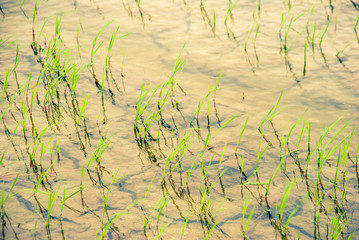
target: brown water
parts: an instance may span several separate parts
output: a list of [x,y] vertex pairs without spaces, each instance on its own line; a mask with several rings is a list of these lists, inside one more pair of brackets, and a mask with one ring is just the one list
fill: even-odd
[[[183,230],[183,239],[202,239],[208,236],[213,239],[244,238],[241,226],[245,199],[251,199],[243,225],[245,227],[250,211],[255,208],[247,233],[249,239],[306,239],[330,237],[331,222],[336,213],[344,213],[341,225],[348,221],[340,237],[346,238],[354,231],[359,232],[358,172],[356,162],[358,139],[357,131],[353,133],[345,163],[341,164],[336,188],[333,183],[336,173],[337,159],[343,152],[348,140],[338,148],[324,165],[318,187],[323,197],[320,213],[315,215],[315,189],[318,173],[318,154],[314,153],[305,175],[308,152],[308,130],[305,131],[297,153],[287,154],[285,163],[274,179],[268,195],[264,196],[268,185],[254,184],[243,185],[241,179],[241,163],[243,155],[243,181],[268,183],[280,161],[280,143],[309,105],[305,117],[305,126],[311,123],[310,150],[314,150],[324,126],[328,127],[341,117],[341,121],[329,133],[320,148],[324,147],[349,120],[358,116],[359,104],[359,40],[354,28],[359,12],[350,1],[262,1],[259,10],[257,1],[239,1],[225,24],[228,6],[236,1],[208,0],[202,6],[200,1],[141,1],[139,6],[134,0],[101,1],[91,0],[58,1],[37,2],[38,12],[35,23],[36,39],[46,18],[47,20],[39,44],[44,48],[53,42],[56,20],[61,18],[61,49],[71,49],[71,64],[85,65],[89,62],[93,41],[103,26],[112,21],[100,35],[96,45],[104,41],[94,57],[94,64],[81,72],[75,97],[63,81],[55,91],[58,97],[51,102],[45,102],[47,86],[41,80],[32,112],[27,105],[30,100],[42,67],[40,63],[43,52],[36,56],[30,46],[33,40],[32,23],[35,1],[25,1],[22,7],[20,1],[0,1],[3,17],[0,24],[1,39],[10,39],[0,47],[0,82],[4,82],[6,71],[14,69],[16,48],[18,44],[20,62],[15,72],[11,74],[7,91],[2,94],[2,111],[5,111],[16,91],[27,83],[32,71],[32,80],[27,91],[25,87],[2,118],[0,141],[0,154],[5,153],[0,170],[5,196],[10,190],[15,177],[19,176],[12,193],[19,193],[11,197],[2,210],[2,238],[77,239],[98,238],[104,227],[115,214],[126,213],[115,220],[105,236],[110,239],[143,239],[147,238],[180,239]],[[134,132],[136,106],[142,87],[147,84],[154,87],[165,82],[171,77],[176,60],[184,45],[180,59],[187,61],[181,74],[176,74],[176,84],[170,100],[179,104],[178,111],[167,104],[163,111],[163,118],[171,128],[162,127],[162,133],[157,135],[158,124],[151,131],[155,139],[144,144],[137,144]],[[286,184],[297,178],[284,213],[284,220],[298,206],[297,212],[290,221],[287,233],[283,232],[285,222],[281,224],[275,218],[277,197],[281,200]],[[162,177],[166,160],[177,147],[184,133],[190,136],[181,171],[178,167]],[[116,41],[112,50],[110,73],[102,91],[95,83],[97,79],[101,85],[109,41],[118,26],[118,36],[132,33]],[[210,89],[214,89],[221,73],[218,90],[210,96],[209,123],[206,116],[208,104],[206,100],[199,116],[199,124],[190,125],[190,120],[200,101],[205,98]],[[202,151],[208,131],[213,134],[235,114],[240,114],[231,123],[217,133],[204,152],[203,165],[208,174],[204,181],[198,154]],[[275,103],[283,90],[283,94],[278,108],[284,110],[262,127],[263,141],[257,128]],[[355,118],[330,146],[327,152],[350,134],[357,122]],[[294,151],[303,125],[302,120],[290,136],[288,147]],[[94,155],[101,139],[108,139],[110,143],[97,164]],[[50,194],[58,189],[60,189],[51,212],[50,223],[46,224]],[[84,119],[76,125],[76,118],[87,93],[89,97]],[[61,215],[61,204],[65,187],[68,196],[81,186],[86,188],[66,201]],[[214,184],[204,206],[205,211],[200,212],[205,183],[209,185]],[[52,167],[35,195],[34,190],[41,174],[51,166],[52,161]],[[262,150],[270,144],[259,163],[261,167],[255,175],[258,147]],[[33,141],[33,124],[39,134],[45,130],[37,149]],[[249,121],[235,156],[235,148],[247,116]],[[186,184],[187,174],[194,160],[198,164]],[[304,74],[304,45],[307,38],[306,69]],[[109,191],[108,207],[104,211],[103,199]],[[283,49],[286,29],[288,30],[287,43],[288,53]],[[150,105],[148,113],[157,109],[157,101]],[[87,170],[82,171],[91,159],[95,161]],[[331,21],[319,47],[321,39],[329,20]],[[160,206],[163,199],[168,200],[161,211]],[[218,180],[219,171],[225,170],[224,175]],[[118,169],[116,181],[110,184]],[[222,162],[219,170],[219,164],[224,147]]]

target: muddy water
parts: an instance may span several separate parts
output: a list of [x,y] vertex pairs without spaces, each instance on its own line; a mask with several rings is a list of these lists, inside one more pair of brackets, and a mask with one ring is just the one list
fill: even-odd
[[[94,63],[81,71],[75,95],[71,94],[63,80],[55,92],[54,105],[46,97],[47,86],[43,81],[50,73],[41,78],[32,111],[29,102],[42,68],[43,50],[37,55],[31,50],[34,1],[17,2],[1,0],[0,5],[4,13],[0,25],[1,39],[10,39],[0,47],[0,82],[4,82],[6,71],[14,68],[18,44],[20,64],[9,78],[8,90],[2,94],[4,116],[2,120],[0,140],[0,154],[5,153],[0,169],[5,195],[11,190],[13,181],[18,178],[2,211],[2,238],[98,238],[113,217],[118,216],[105,235],[109,239],[148,238],[179,239],[183,233],[183,238],[200,239],[209,236],[214,239],[242,238],[250,210],[254,210],[246,235],[252,239],[297,238],[306,239],[330,237],[331,222],[337,212],[344,214],[340,224],[347,222],[342,238],[359,229],[358,174],[356,166],[358,135],[354,132],[338,174],[336,170],[338,156],[342,155],[346,145],[340,145],[325,164],[318,181],[318,153],[308,162],[308,152],[314,149],[323,130],[341,117],[341,121],[328,134],[320,148],[328,144],[332,148],[351,133],[358,120],[353,120],[334,141],[329,141],[349,120],[358,116],[359,44],[354,28],[359,12],[350,1],[316,1],[262,1],[260,9],[255,1],[239,1],[224,25],[229,5],[234,6],[234,1],[172,1],[141,1],[139,6],[134,0],[112,1],[59,1],[38,2],[35,24],[35,37],[44,50],[54,41],[56,22],[60,20],[61,50],[70,50],[71,62],[78,67],[89,63],[94,40],[101,30],[95,48],[103,42],[94,56]],[[181,59],[186,61],[182,72],[175,75],[176,84],[169,101],[179,103],[175,109],[168,103],[163,111],[164,124],[159,135],[157,125],[149,131],[155,138],[145,144],[136,142],[134,127],[137,101],[143,86],[155,87],[169,80],[182,47]],[[290,154],[281,152],[281,142],[309,105],[305,118],[305,130],[297,152]],[[188,135],[189,139],[181,167],[172,165],[172,174],[165,162],[177,148],[182,137]],[[297,181],[289,197],[282,224],[275,214],[287,183]],[[103,72],[109,41],[118,26],[118,37],[132,33],[114,42],[108,78]],[[281,112],[263,125],[261,134],[257,128],[284,91],[278,108]],[[218,90],[210,95],[209,108],[207,98],[199,114],[199,121],[190,123],[198,105],[215,86],[220,76]],[[296,147],[303,124],[303,119],[290,136],[288,147],[293,151]],[[273,180],[269,193],[266,197],[266,184],[278,166],[281,154],[287,158]],[[315,191],[317,181],[322,203],[315,214]],[[87,95],[88,102],[83,120],[76,120]],[[247,117],[249,122],[236,152],[237,142]],[[286,233],[284,233],[285,220],[296,209]],[[257,155],[269,145],[259,162],[260,169],[256,171]],[[218,129],[237,113],[237,118],[216,134]],[[63,199],[83,186],[83,190],[66,200],[62,211]],[[242,223],[245,199],[250,199],[247,212]],[[206,147],[204,143],[209,132],[215,136]],[[150,104],[148,112],[157,110],[156,100]],[[307,40],[306,64],[304,64],[304,47]],[[107,148],[101,148],[101,140],[108,144]],[[213,185],[208,195],[204,187]],[[26,85],[32,72],[32,79],[27,90]],[[103,80],[104,87],[95,86]],[[36,135],[42,136],[40,140],[33,140]],[[307,134],[310,123],[310,140]],[[10,98],[17,96],[12,104]],[[190,171],[193,161],[195,169]],[[42,27],[42,35],[37,39]]]

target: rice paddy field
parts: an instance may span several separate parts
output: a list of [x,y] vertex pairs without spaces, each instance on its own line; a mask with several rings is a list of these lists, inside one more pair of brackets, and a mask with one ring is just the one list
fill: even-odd
[[82,0],[17,1],[0,0],[0,77],[1,99],[0,122],[1,239],[359,239],[359,173],[358,169],[359,139],[357,127],[359,111],[359,2],[355,0],[274,0],[270,1],[232,0]]

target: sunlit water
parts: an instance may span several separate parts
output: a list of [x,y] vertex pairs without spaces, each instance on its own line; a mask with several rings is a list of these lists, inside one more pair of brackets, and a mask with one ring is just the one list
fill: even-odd
[[[35,37],[42,48],[37,56],[31,48],[35,1],[11,1],[1,1],[0,46],[0,82],[3,90],[6,71],[14,69],[17,45],[19,65],[10,75],[7,91],[2,93],[2,120],[0,140],[0,154],[4,154],[0,172],[5,198],[18,174],[18,179],[2,211],[2,238],[81,239],[99,237],[108,223],[113,223],[104,236],[111,239],[139,239],[160,237],[167,239],[201,239],[209,237],[214,239],[241,238],[246,234],[249,239],[306,239],[330,237],[331,221],[338,213],[341,227],[347,222],[342,234],[345,239],[359,228],[358,175],[356,161],[358,135],[356,131],[349,137],[357,122],[359,106],[359,40],[354,28],[358,18],[358,5],[349,1],[262,1],[259,5],[253,1],[219,1],[160,1],[106,1],[84,0],[36,2]],[[101,32],[95,45],[94,63],[81,71],[75,96],[71,94],[63,80],[55,95],[54,104],[45,101],[47,88],[41,79],[31,112],[29,103],[42,67],[43,48],[53,43],[56,21],[63,50],[70,50],[71,64],[79,68],[89,63],[95,37]],[[159,135],[157,122],[150,132],[154,139],[143,144],[137,144],[134,129],[137,101],[144,86],[155,87],[171,78],[178,55],[185,63],[182,71],[176,74],[173,93],[163,111],[164,124]],[[341,117],[340,121],[328,134],[319,149],[330,142],[325,154],[347,137],[325,163],[318,181],[318,154],[314,153],[308,165],[308,153],[314,150],[323,131]],[[166,165],[166,160],[179,147],[182,136],[190,136],[181,167]],[[286,186],[297,179],[289,196],[282,223],[276,214]],[[106,75],[106,57],[111,36],[118,29],[117,37],[130,34],[115,41]],[[293,153],[283,152],[280,144],[308,107],[307,112],[292,132],[287,146]],[[259,132],[258,127],[283,91],[277,114],[272,113]],[[267,184],[280,163],[282,154],[286,159],[274,178],[266,197]],[[88,101],[83,120],[75,120],[88,96]],[[190,120],[204,98],[198,122]],[[157,110],[158,91],[147,113]],[[248,116],[248,123],[237,150],[237,142]],[[63,202],[64,197],[78,190],[81,185],[85,189]],[[33,143],[34,125],[42,140]],[[102,152],[98,147],[102,140],[110,145]],[[317,182],[321,204],[315,207]],[[246,199],[250,200],[243,223],[242,217]],[[213,137],[209,145],[205,147],[205,141],[209,131]],[[236,114],[236,118],[217,133],[215,132]],[[292,211],[296,211],[285,230],[286,220]],[[331,142],[344,125],[353,118],[352,122]],[[189,170],[193,162],[197,163],[186,183]],[[51,167],[41,184],[37,185],[42,175]],[[257,157],[268,146],[257,166]],[[252,208],[253,214],[247,230],[246,225]],[[209,91],[215,89],[219,78],[217,91],[211,91],[210,100],[206,98]],[[336,172],[339,155],[344,159]],[[205,187],[213,185],[207,198]],[[8,109],[19,88],[21,92]],[[296,146],[304,125],[302,141]],[[49,204],[52,197],[55,201],[52,208]],[[350,149],[342,157],[349,142]],[[201,162],[201,150],[206,148]],[[30,74],[32,80],[26,89]],[[308,124],[311,134],[308,140]],[[233,7],[232,15],[227,9]]]

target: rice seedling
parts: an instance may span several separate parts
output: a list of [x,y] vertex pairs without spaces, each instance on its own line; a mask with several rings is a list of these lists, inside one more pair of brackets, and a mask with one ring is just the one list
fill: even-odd
[[100,160],[103,154],[111,142],[111,138],[101,137],[99,140],[99,141],[98,145],[91,158],[88,162],[86,168],[87,172],[90,167],[96,160],[97,165],[100,165]]
[[76,126],[78,127],[80,122],[82,118],[85,118],[85,112],[87,107],[89,96],[90,93],[85,94],[87,93],[85,93],[84,100],[83,104],[79,112],[77,124],[76,122]]
[[69,195],[67,195],[67,191],[65,186],[64,189],[61,203],[60,218],[61,219],[62,219],[63,211],[65,204],[65,202],[69,199],[73,197],[79,193],[87,187],[84,187],[80,186],[79,188]]
[[165,224],[162,223],[160,228],[159,229],[159,230],[155,238],[155,239],[159,239],[163,233],[168,227],[170,224],[171,223]]
[[247,51],[247,44],[253,30],[253,26],[254,28],[255,21],[253,21],[252,27],[250,29],[247,33],[247,37],[244,44],[244,50]]
[[352,42],[351,42],[347,44],[341,49],[336,53],[336,56],[340,63],[343,64],[343,60],[339,57],[339,53],[340,54],[354,42],[353,40]]
[[[285,31],[284,39],[284,43],[283,48],[281,44],[280,49],[282,51],[284,47],[284,52],[286,48],[286,41],[288,34],[288,27],[285,26],[285,24],[288,18],[290,13],[291,13],[292,9],[289,9],[288,13],[285,16],[283,12],[281,16],[281,22],[279,32],[279,37],[282,44],[282,29],[286,30]],[[290,27],[290,26],[292,23],[293,15],[291,19],[291,20],[288,26]]]
[[[198,214],[207,214],[205,206],[209,206],[210,204],[211,198],[210,193],[218,179],[220,179],[220,177],[224,175],[227,170],[228,169],[224,169],[217,178],[210,186],[206,186],[204,190],[203,197],[202,195],[201,203],[199,207]],[[211,162],[209,165],[210,166]],[[204,178],[206,177],[205,175]]]
[[[334,136],[333,138],[329,139],[328,143],[324,147],[324,148],[319,151],[318,168],[317,178],[314,195],[315,197],[314,201],[314,205],[315,209],[314,214],[315,221],[319,221],[319,214],[322,210],[323,207],[321,203],[328,185],[332,181],[334,185],[334,197],[336,203],[337,201],[337,190],[339,187],[337,178],[338,176],[338,171],[342,162],[345,167],[345,156],[347,156],[348,146],[346,140],[347,139],[349,143],[352,136],[354,129],[351,133],[347,138],[345,138],[333,147],[328,150],[328,153],[324,153],[330,143],[334,141],[337,137],[347,126],[346,123]],[[321,176],[323,171],[324,165],[337,149],[339,149],[338,154],[338,158],[335,172],[334,181],[328,180],[324,188],[322,185],[322,192],[320,194]],[[345,212],[344,210],[340,210],[343,203],[343,199],[345,198],[345,192],[346,178],[344,172],[343,177],[343,188],[340,205],[335,203],[337,209],[341,212]],[[326,136],[328,130],[324,129],[323,135]],[[329,127],[330,129],[338,123],[338,119],[333,125]],[[344,150],[341,154],[341,149],[342,144]],[[314,234],[319,234],[318,228]],[[323,141],[322,136],[319,142]],[[310,159],[308,157],[308,162]]]
[[263,155],[271,144],[267,144],[267,145],[261,152],[261,145],[263,138],[263,134],[261,134],[261,137],[258,149],[258,151],[256,163],[256,173],[259,170],[260,166],[259,167],[259,162]]
[[[292,28],[292,24],[294,23],[302,17],[308,10],[306,10],[304,11],[296,17],[294,19],[294,15],[292,15],[292,16],[289,23],[285,28],[284,40],[283,47],[285,55],[287,55],[294,44],[301,34],[300,32],[292,42],[289,46],[288,42],[288,38],[289,32]],[[286,21],[286,20],[288,16],[291,11],[290,9],[288,12],[288,14],[284,21]],[[283,20],[283,15],[282,18]]]
[[[297,142],[294,150],[292,151],[290,150],[288,142],[285,144],[287,144],[287,148],[290,155],[294,160],[295,163],[298,167],[300,164],[299,158],[298,156],[300,152],[300,145],[303,138],[304,132],[306,129],[307,128],[305,120],[303,120],[303,122],[301,130],[298,141]],[[309,136],[308,137],[309,139]]]
[[104,42],[105,41],[101,41],[98,45],[97,42],[105,29],[114,21],[109,21],[106,25],[102,27],[95,37],[93,41],[91,52],[91,55],[90,59],[89,64],[93,66],[94,62],[94,57],[97,52]]
[[47,194],[49,197],[47,211],[46,223],[46,227],[49,228],[51,217],[52,210],[57,199],[57,198],[61,184],[62,183],[60,183],[57,189],[54,190],[51,186],[50,191],[51,192]]
[[241,228],[243,233],[243,237],[246,239],[248,228],[250,223],[255,210],[255,207],[253,207],[247,218],[247,221],[245,226],[244,227],[244,222],[245,216],[247,212],[250,201],[250,200],[251,199],[246,196],[243,208],[242,216],[241,221]]
[[7,91],[8,84],[10,72],[8,69],[5,74],[4,81],[2,84],[3,85],[2,94],[1,109],[3,109],[5,99],[5,95],[8,100],[9,98]]
[[15,43],[15,41],[10,41],[10,42],[8,41],[12,38],[10,37],[6,37],[8,38],[2,37],[0,37],[0,52],[4,49],[11,45]]
[[[329,127],[324,129],[323,132],[319,138],[318,142],[315,148],[311,151],[310,152],[308,156],[306,170],[306,175],[307,173],[309,164],[311,161],[311,159],[315,151],[317,151],[325,138],[329,132],[330,131],[338,124],[341,118],[339,118]],[[328,146],[349,124],[352,120],[351,120],[341,128],[337,133],[326,145],[322,151],[323,155],[325,153],[323,152]],[[328,157],[334,153],[334,151],[330,151],[327,156]],[[323,158],[322,161],[323,164],[327,159],[327,158]],[[307,130],[310,131],[310,129]],[[336,146],[339,147],[339,145]],[[309,133],[308,136],[310,135]]]
[[326,26],[321,35],[319,43],[319,48],[322,49],[322,42],[325,35],[328,29],[330,24],[331,24],[332,17],[330,17]]
[[[276,211],[276,217],[278,217],[280,224],[283,224],[284,226],[284,213],[288,200],[289,195],[293,188],[296,183],[297,178],[296,178],[290,183],[286,184],[283,195],[278,208],[278,211]],[[286,223],[286,226],[288,226],[288,223]]]
[[357,28],[359,21],[359,15],[358,17],[355,24],[353,30],[354,28],[354,32],[356,36],[358,44],[359,42],[359,37],[357,32]]
[[36,215],[34,227],[34,236],[36,236],[36,231],[38,222],[39,212],[39,207],[37,207],[36,211]]
[[306,65],[307,60],[306,62],[307,56],[307,40],[305,40],[304,45],[304,56],[303,71],[303,77],[305,77],[306,73],[306,66],[307,64]]
[[[153,214],[154,215],[156,211],[157,213],[156,222],[156,226],[157,232],[158,234],[162,234],[162,229],[163,228],[159,229],[160,219],[165,206],[166,206],[168,199],[167,195],[165,193],[165,195],[161,197],[159,201],[157,203],[155,208],[151,214],[151,216],[148,218],[151,219],[152,217]],[[147,225],[149,220],[147,220],[147,223],[145,227],[145,229]]]
[[[145,87],[143,86],[135,108],[136,108],[136,112],[134,124],[134,130],[136,138],[136,141],[142,142],[143,140],[147,138],[147,134],[149,130],[155,119],[153,116],[156,116],[152,113],[144,119],[143,115],[145,111],[149,106],[151,101],[159,87],[158,85],[154,90],[147,90],[148,86],[148,85]],[[146,101],[144,101],[144,100],[147,95],[150,95]],[[142,123],[139,127],[140,121],[142,121]],[[141,134],[144,131],[143,138]],[[150,121],[150,124],[145,124]]]
[[[343,231],[345,227],[348,223],[350,219],[347,219],[343,213],[343,215],[337,214],[335,214],[332,218],[330,228],[329,237],[330,239],[334,239],[336,240],[340,238]],[[354,233],[353,233],[350,239],[352,238]]]
[[281,170],[282,166],[286,159],[286,157],[285,157],[287,152],[286,151],[286,147],[283,154],[282,151],[282,147],[281,149],[281,154],[280,158],[281,160],[275,171],[271,176],[268,183],[268,187],[267,185],[265,196],[267,196],[269,194],[269,190],[272,182],[275,176],[279,170],[280,168]]
[[3,152],[3,153],[0,160],[0,165],[1,165],[4,159],[5,155],[6,152]]
[[[200,184],[200,190],[201,192],[204,184],[207,188],[208,187],[207,184],[207,179],[208,179],[207,175],[212,163],[214,156],[214,154],[211,159],[208,163],[207,169],[205,170],[204,162],[203,160],[205,159],[201,159],[200,163],[201,165],[201,180],[202,180]],[[205,191],[206,193],[206,190]]]
[[231,35],[234,40],[235,38],[234,34],[228,26],[227,23],[229,16],[233,21],[233,11],[236,6],[238,2],[238,0],[232,5],[231,1],[229,1],[229,5],[227,11],[226,16],[224,20],[224,24],[226,28],[227,34],[228,39],[230,36]]
[[211,236],[214,230],[217,225],[217,223],[214,223],[209,232],[208,231],[208,236],[207,234],[206,239],[210,239]]
[[314,22],[312,33],[311,42],[312,47],[312,51],[314,51],[314,42],[316,27],[316,22]]
[[177,161],[171,171],[173,171],[175,170],[177,166],[181,166],[183,160],[184,152],[191,146],[192,140],[192,132],[185,132],[179,143],[177,148],[167,157],[165,164],[163,168],[162,178],[161,182],[163,183],[165,179],[167,170],[173,162],[175,158]]
[[256,50],[256,46],[255,48],[256,44],[257,38],[259,31],[260,27],[260,23],[258,21],[256,31],[253,42],[254,47]]
[[[214,220],[215,215],[223,209],[219,209],[213,213],[212,212],[214,208],[214,203],[216,199],[212,194],[212,190],[218,179],[219,181],[220,180],[227,170],[227,169],[222,170],[224,171],[219,172],[219,174],[217,178],[211,184],[210,182],[206,175],[202,177],[205,187],[204,192],[200,191],[200,204],[199,208],[198,213],[197,213],[203,226],[203,232],[205,239],[209,239],[212,234],[218,223]],[[225,199],[225,197],[223,197],[222,202],[220,203],[220,207],[222,205]],[[211,164],[210,162],[208,168],[209,168]],[[203,167],[202,170],[203,172]]]
[[[258,128],[260,130],[263,126],[265,123],[270,121],[283,110],[285,109],[282,109],[277,111],[278,106],[280,101],[283,94],[283,91],[281,91],[280,95],[277,101],[276,105],[273,106],[269,111],[265,117],[262,121]],[[268,116],[270,116],[273,111],[273,113],[271,117]]]
[[314,11],[317,6],[317,2],[316,1],[311,9],[311,11],[310,11],[308,19],[306,25],[306,29],[308,36],[310,32],[309,31],[309,23],[312,17],[313,17]]
[[[136,106],[136,112],[134,124],[134,129],[136,140],[138,144],[144,143],[146,144],[154,140],[153,136],[150,132],[151,127],[154,126],[154,122],[158,122],[158,135],[161,130],[161,125],[168,126],[163,119],[162,112],[165,105],[168,104],[168,100],[173,93],[173,89],[175,84],[175,78],[176,74],[181,72],[185,65],[185,61],[180,60],[183,49],[185,45],[184,44],[180,53],[177,58],[172,75],[169,80],[157,86],[152,89],[147,90],[148,86],[145,87],[143,86],[138,100]],[[146,114],[147,108],[152,104],[151,102],[155,95],[158,94],[157,105],[157,109],[153,110]]]
[[[130,35],[132,33],[128,33],[123,35],[119,37],[117,37],[118,31],[119,31],[119,27],[117,27],[117,28],[113,34],[112,35],[110,39],[107,51],[105,64],[106,68],[106,78],[108,78],[108,72],[111,71],[110,68],[110,64],[112,56],[112,50],[114,45],[116,41],[120,40],[120,39]],[[121,68],[121,74],[123,71],[123,64]]]
[[236,148],[234,153],[236,156],[238,149],[239,145],[245,130],[246,129],[249,117],[247,117],[242,129],[239,137],[237,143]]
[[[139,205],[144,215],[144,219],[143,228],[144,234],[147,238],[146,232],[148,227],[147,227],[149,224],[150,222],[151,217],[152,219],[153,211],[149,217],[147,217],[147,215],[145,211],[143,206],[140,203]],[[156,174],[152,179],[150,184],[148,188],[144,198],[140,200],[143,201],[147,198],[147,197],[149,193],[156,176]]]
[[[5,193],[5,182],[3,182],[2,190],[1,195],[1,213],[4,213],[5,211],[5,205],[8,200],[17,194],[18,193],[12,194],[11,193],[14,188],[19,176],[19,172],[13,181],[12,184],[7,193]],[[1,158],[0,165],[3,160],[5,154],[4,152]]]
[[[293,131],[299,123],[303,120],[304,116],[308,110],[309,108],[308,106],[303,113],[299,118],[296,123],[292,126],[287,135],[284,141],[284,144],[281,144],[281,146],[285,146],[283,145],[287,144],[287,147],[290,154],[291,152],[288,145],[289,139],[293,132]],[[299,139],[297,145],[297,150],[299,147],[299,145],[304,133],[305,119],[303,122],[302,128]]]
[[184,223],[182,227],[181,236],[181,240],[183,239],[183,235],[187,225],[188,223],[189,217],[188,215],[185,219]]
[[42,51],[41,46],[38,41],[38,40],[35,39],[40,39],[41,36],[43,32],[43,30],[49,18],[49,17],[45,19],[45,20],[43,23],[37,38],[35,36],[36,16],[37,18],[38,10],[37,2],[36,0],[34,7],[32,22],[33,24],[32,28],[32,32],[33,40],[30,46],[31,46],[32,49],[35,56],[39,56],[41,49]]
[[115,221],[122,216],[128,214],[127,212],[128,210],[136,205],[137,205],[137,201],[133,201],[132,203],[127,206],[127,208],[120,212],[113,215],[109,220],[106,225],[101,232],[101,233],[98,239],[101,240],[101,239],[105,239],[105,236],[108,231]]
[[52,168],[54,164],[54,161],[50,166],[45,172],[41,172],[41,173],[38,177],[36,185],[35,185],[33,193],[34,195],[39,192],[40,193],[44,193],[38,190],[40,185],[40,184],[45,185],[44,182],[44,181],[46,178],[49,172]]
[[102,196],[103,194],[103,201],[102,222],[104,223],[106,213],[107,214],[108,214],[108,210],[109,200],[110,197],[109,194],[111,190],[111,186],[117,181],[120,179],[118,177],[117,179],[118,172],[119,174],[119,168],[114,175],[110,183],[107,187],[107,190],[104,190]]

